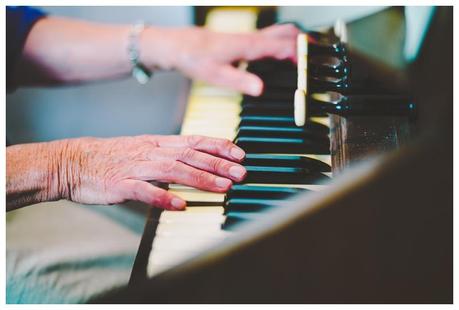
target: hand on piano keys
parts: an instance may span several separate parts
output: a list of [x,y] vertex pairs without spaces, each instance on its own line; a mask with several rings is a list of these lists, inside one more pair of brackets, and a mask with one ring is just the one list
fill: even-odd
[[285,59],[296,59],[295,44],[298,29],[292,25],[275,25],[259,31],[247,33],[229,33],[212,31],[207,29],[194,28],[172,29],[164,29],[150,28],[146,30],[146,37],[160,36],[162,40],[145,40],[145,42],[161,42],[161,46],[145,48],[154,52],[145,55],[144,61],[147,65],[151,64],[164,69],[177,69],[191,78],[224,87],[255,96],[260,95],[263,89],[263,82],[258,76],[236,68],[232,64],[241,60],[252,60],[264,58]]
[[129,200],[139,201],[151,206],[171,210],[181,210],[185,208],[185,201],[171,192],[146,181],[151,181],[161,183],[177,183],[208,191],[224,193],[229,190],[233,182],[241,182],[246,176],[246,169],[240,164],[245,156],[244,151],[227,139],[215,138],[194,135],[186,136],[175,136],[144,135],[132,137],[120,137],[107,139],[97,138],[91,138],[71,139],[66,141],[62,163],[67,169],[59,180],[61,184],[67,184],[62,191],[62,197],[70,197],[73,201],[90,204],[114,204]]

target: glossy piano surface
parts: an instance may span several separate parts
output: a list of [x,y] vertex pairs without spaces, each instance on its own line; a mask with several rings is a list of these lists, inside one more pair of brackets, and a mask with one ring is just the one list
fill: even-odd
[[407,144],[415,137],[415,123],[409,117],[385,116],[345,116],[332,115],[331,118],[330,134],[331,140],[331,153],[333,173],[336,174],[353,164],[366,160],[372,156],[394,151]]

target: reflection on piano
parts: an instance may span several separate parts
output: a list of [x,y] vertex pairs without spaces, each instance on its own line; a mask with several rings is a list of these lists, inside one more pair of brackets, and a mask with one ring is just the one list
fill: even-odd
[[[243,183],[234,185],[226,195],[204,192],[170,183],[169,190],[189,201],[185,212],[151,210],[133,271],[130,286],[97,302],[285,302],[366,302],[452,302],[452,222],[451,127],[452,74],[449,66],[452,60],[451,8],[440,8],[430,31],[416,65],[406,74],[425,78],[403,80],[400,75],[358,54],[346,54],[336,35],[311,32],[316,41],[332,39],[332,43],[313,45],[308,65],[308,91],[315,93],[307,97],[307,121],[303,127],[294,126],[293,95],[297,86],[297,66],[291,63],[265,60],[248,63],[247,69],[264,79],[265,90],[261,97],[244,96],[194,82],[181,134],[200,134],[232,139],[248,153],[244,163],[249,175]],[[253,11],[243,9],[237,14],[231,10],[232,21],[241,28],[230,31],[249,31],[255,26],[270,24],[264,18],[257,21]],[[207,25],[216,30],[227,30],[228,23],[219,21],[226,11],[209,13]],[[437,112],[425,112],[434,97],[438,99]],[[430,81],[424,74],[437,74],[438,81]],[[433,67],[428,58],[441,57]],[[421,108],[413,114],[415,101]],[[434,37],[440,29],[444,37]],[[443,44],[441,49],[431,47],[437,44]]]

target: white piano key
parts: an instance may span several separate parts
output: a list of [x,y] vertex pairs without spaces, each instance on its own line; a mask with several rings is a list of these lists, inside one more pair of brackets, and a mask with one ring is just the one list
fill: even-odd
[[211,235],[204,238],[189,237],[175,238],[170,238],[164,237],[155,239],[153,243],[153,247],[155,250],[174,251],[190,251],[194,250],[198,247],[202,247],[211,245],[216,242],[220,242],[228,236],[222,237],[213,237]]
[[304,126],[304,125],[306,121],[306,94],[304,90],[302,89],[298,89],[295,91],[294,98],[294,115],[295,125],[298,126]]
[[330,118],[328,117],[311,117],[311,121],[313,121],[324,125],[328,127],[330,127]]
[[217,222],[213,222],[205,223],[205,225],[201,222],[192,222],[178,223],[180,222],[166,223],[160,222],[161,225],[158,226],[156,233],[157,236],[184,236],[188,237],[195,236],[204,236],[204,237],[215,234],[219,234],[221,230],[221,223]]
[[173,194],[178,196],[186,201],[191,201],[214,202],[223,202],[226,194],[209,192],[194,189],[190,188],[189,189],[185,189],[181,188],[183,189],[170,189],[169,191]]
[[149,259],[149,261],[147,267],[147,275],[148,277],[152,277],[164,271],[174,267],[176,265],[172,264],[158,264],[153,262],[151,258],[152,256]]
[[[207,223],[205,222],[216,223],[214,222],[222,223],[225,218],[223,214],[223,211],[219,209],[220,207],[209,207],[209,212],[190,213],[178,212],[176,213],[183,213],[179,215],[168,213],[170,214],[161,214],[160,223],[184,222],[190,222]],[[211,208],[215,208],[219,211],[211,212]],[[189,207],[189,209],[193,207]]]
[[156,237],[166,237],[170,238],[174,237],[188,237],[205,238],[211,234],[214,236],[221,238],[229,236],[231,232],[220,230],[208,229],[202,224],[203,228],[198,230],[190,229],[188,231],[169,228],[166,227],[162,229],[163,225],[158,225],[157,231],[156,233]]
[[305,189],[313,191],[325,190],[328,186],[324,184],[325,185],[315,184],[306,184],[308,185],[302,184],[291,184],[271,183],[266,183],[262,184],[258,183],[248,183],[245,185],[256,186],[261,186],[280,187],[289,187]]
[[224,32],[249,32],[255,29],[257,17],[257,10],[254,8],[247,7],[241,9],[225,8],[213,10],[209,13],[206,19],[206,27],[215,31]]
[[199,251],[203,249],[204,248],[198,248],[194,251],[153,251],[152,254],[149,259],[149,263],[155,265],[166,265],[171,266],[176,265],[184,261]]

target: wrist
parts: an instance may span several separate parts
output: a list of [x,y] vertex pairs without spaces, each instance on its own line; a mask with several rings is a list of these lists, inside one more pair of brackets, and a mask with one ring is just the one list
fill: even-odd
[[7,147],[6,158],[6,181],[7,203],[7,210],[12,210],[23,206],[46,201],[52,201],[61,199],[58,183],[59,173],[57,167],[61,166],[60,161],[60,146],[61,142],[50,142],[46,143],[35,143],[11,146]]
[[144,29],[139,38],[140,58],[140,62],[144,64],[148,68],[153,71],[158,68],[162,70],[170,70],[177,69],[178,66],[177,61],[178,57],[177,56],[179,48],[178,33],[181,30],[149,26]]
[[48,193],[50,200],[64,199],[74,201],[77,187],[80,183],[80,172],[82,164],[82,153],[79,146],[80,139],[67,139],[51,142],[50,143],[50,159],[48,169],[49,191]]

